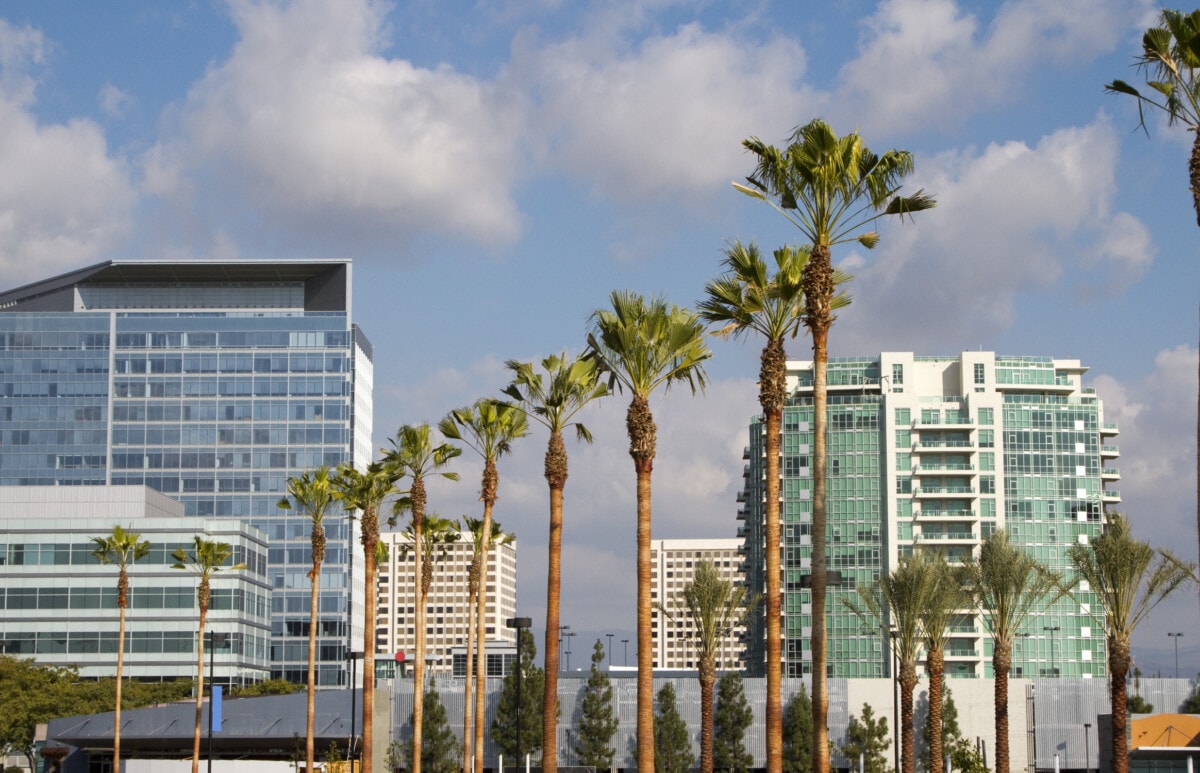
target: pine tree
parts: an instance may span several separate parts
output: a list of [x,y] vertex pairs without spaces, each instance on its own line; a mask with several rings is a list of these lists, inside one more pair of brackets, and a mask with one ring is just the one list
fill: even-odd
[[619,726],[613,705],[613,692],[608,675],[599,669],[605,654],[601,642],[597,638],[591,659],[591,669],[581,707],[581,716],[578,728],[578,741],[574,749],[581,765],[594,767],[598,770],[610,769],[614,755],[612,740]]
[[753,713],[746,698],[741,675],[737,673],[730,673],[721,677],[718,683],[718,692],[716,710],[714,716],[714,736],[713,765],[715,770],[736,773],[747,773],[753,764],[753,757],[744,747],[744,732],[753,724]]
[[[448,723],[445,708],[436,689],[425,692],[423,700],[423,712],[421,756],[421,773],[459,773],[461,766],[459,759],[460,749],[456,738]],[[402,760],[412,760],[412,738],[404,744]]]
[[659,691],[657,695],[658,712],[654,722],[654,751],[655,773],[682,773],[692,767],[695,761],[686,724],[678,712],[674,687],[668,681]]
[[545,675],[544,670],[533,665],[537,650],[534,638],[528,629],[520,629],[521,643],[521,658],[517,668],[511,668],[504,678],[496,716],[490,728],[491,737],[506,758],[514,758],[519,754],[516,741],[517,725],[517,671],[521,672],[521,700],[520,704],[521,730],[520,754],[535,754],[542,749],[542,715]]
[[861,718],[851,717],[846,736],[846,743],[838,750],[851,764],[851,768],[857,770],[860,755],[864,756],[864,768],[867,773],[887,773],[888,769],[886,753],[890,746],[890,734],[886,716],[876,717],[870,704],[863,703]]
[[785,773],[812,773],[812,748],[813,737],[811,700],[802,684],[788,704],[784,717],[783,728],[784,732],[783,743],[783,769]]

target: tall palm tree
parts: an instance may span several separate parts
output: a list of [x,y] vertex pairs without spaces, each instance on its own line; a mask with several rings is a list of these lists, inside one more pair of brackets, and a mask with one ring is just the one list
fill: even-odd
[[316,662],[319,597],[319,578],[326,551],[326,539],[323,523],[326,512],[336,505],[335,491],[331,483],[329,467],[322,466],[313,472],[306,471],[299,476],[289,478],[287,482],[287,496],[282,497],[277,504],[280,509],[293,510],[293,500],[296,508],[302,510],[311,521],[310,538],[312,568],[308,575],[311,587],[308,652],[306,736],[306,770],[313,770],[315,759],[315,718]]
[[687,624],[687,634],[697,655],[699,680],[701,688],[701,750],[700,767],[701,773],[713,773],[713,693],[718,671],[717,656],[726,638],[747,616],[756,600],[750,596],[747,588],[723,578],[711,561],[701,561],[696,564],[693,580],[685,586],[673,608],[664,604],[659,607],[669,619]]
[[712,355],[704,340],[704,323],[694,311],[669,304],[661,297],[647,298],[631,291],[612,291],[611,298],[612,310],[598,309],[591,316],[592,328],[588,336],[589,354],[608,375],[610,385],[618,385],[631,394],[626,423],[637,482],[637,649],[638,667],[637,690],[637,759],[640,773],[654,772],[654,707],[651,617],[651,476],[656,453],[657,431],[648,397],[660,386],[666,389],[676,382],[686,382],[693,391],[704,388],[707,379],[702,363]]
[[[1145,129],[1145,106],[1164,112],[1170,125],[1177,123],[1187,126],[1194,134],[1188,165],[1189,184],[1198,226],[1200,226],[1200,10],[1184,13],[1164,8],[1159,14],[1158,25],[1147,29],[1142,38],[1143,51],[1136,61],[1138,70],[1148,74],[1151,93],[1144,95],[1124,80],[1115,80],[1104,87],[1107,92],[1132,96],[1138,102],[1140,125]],[[1197,415],[1197,528],[1200,535],[1200,411]],[[1200,391],[1197,392],[1197,403],[1200,410]]]
[[1050,605],[1063,595],[1061,577],[1038,562],[1036,558],[1021,548],[1012,544],[1004,530],[996,530],[983,542],[977,559],[967,564],[964,571],[974,602],[985,617],[993,640],[995,743],[995,773],[1009,773],[1008,686],[1013,638],[1032,614]]
[[944,756],[942,738],[942,717],[944,682],[944,652],[955,621],[962,610],[970,606],[971,598],[964,588],[964,577],[960,567],[951,567],[940,551],[921,551],[923,558],[932,563],[936,582],[922,618],[926,664],[929,677],[929,759],[939,767]]
[[[483,528],[483,518],[462,517],[472,540],[472,557],[468,573],[468,615],[465,676],[464,686],[463,763],[463,773],[470,773],[475,769],[472,752],[474,737],[474,702],[472,698],[475,652],[475,602],[481,588],[483,544],[485,540]],[[508,545],[515,541],[515,535],[504,533],[500,524],[493,520],[490,538],[486,539],[490,547]]]
[[557,773],[558,670],[558,641],[560,620],[561,564],[563,517],[563,496],[568,474],[568,459],[562,433],[574,425],[577,440],[590,443],[593,435],[576,417],[587,404],[608,394],[608,388],[599,378],[599,371],[594,361],[583,356],[569,359],[565,351],[560,355],[552,355],[543,359],[541,365],[546,374],[535,371],[533,364],[509,360],[505,366],[514,373],[513,380],[504,391],[527,415],[547,428],[549,436],[544,462],[544,473],[549,489],[549,530],[547,576],[547,596],[544,647],[545,684],[543,706],[543,773]]
[[[461,454],[461,449],[448,443],[434,445],[430,425],[425,423],[418,425],[402,425],[391,442],[392,449],[385,454],[386,464],[410,479],[408,492],[396,501],[389,523],[393,525],[400,513],[410,512],[414,546],[415,577],[424,577],[424,557],[421,548],[427,504],[426,480],[431,476],[439,476],[449,480],[458,480],[458,474],[443,469],[450,461]],[[426,621],[425,610],[418,596],[415,613],[415,654],[414,673],[415,695],[424,693]],[[414,699],[413,714],[414,727],[412,773],[420,773],[422,746],[423,718],[423,701]]]
[[348,514],[359,513],[360,539],[364,554],[364,605],[366,617],[363,634],[362,737],[362,749],[361,764],[364,770],[373,770],[373,733],[376,639],[374,620],[377,604],[377,590],[376,583],[379,541],[379,512],[385,500],[399,493],[396,484],[402,472],[393,465],[382,462],[372,462],[361,472],[348,461],[339,465],[331,484],[339,501]]
[[118,568],[117,603],[119,614],[119,632],[116,674],[114,712],[113,769],[120,771],[120,742],[122,699],[123,666],[125,647],[126,615],[129,599],[128,565],[149,554],[150,542],[140,539],[141,535],[115,525],[109,535],[91,538],[96,545],[92,555],[103,564],[116,564]]
[[[1131,663],[1130,648],[1132,634],[1153,608],[1183,583],[1191,578],[1192,568],[1165,551],[1156,552],[1149,544],[1133,538],[1128,521],[1120,513],[1108,513],[1104,532],[1088,545],[1076,544],[1069,547],[1069,554],[1079,579],[1086,580],[1103,609],[1103,624],[1106,631],[1113,728],[1125,728],[1127,719],[1126,681]],[[1113,732],[1112,737],[1113,773],[1128,773],[1128,739],[1125,732]]]
[[[735,241],[725,252],[725,274],[706,284],[706,298],[698,303],[698,312],[706,321],[720,325],[715,334],[721,337],[742,335],[754,330],[766,339],[760,359],[759,398],[765,425],[765,538],[766,598],[765,609],[767,668],[766,724],[768,760],[775,759],[782,768],[782,680],[780,504],[780,454],[782,415],[787,395],[785,338],[795,338],[802,325],[804,304],[803,275],[811,251],[807,248],[782,247],[774,251],[774,274],[753,243],[747,246]],[[837,293],[832,302],[836,309],[850,302],[846,293]],[[835,282],[848,281],[849,277],[835,270]]]
[[[871,249],[879,241],[879,233],[863,230],[885,215],[909,215],[935,206],[934,199],[920,191],[911,196],[898,196],[900,181],[914,169],[910,152],[892,149],[877,156],[866,146],[857,131],[839,138],[826,122],[816,119],[794,130],[788,147],[782,151],[753,137],[742,144],[757,157],[757,166],[745,185],[734,184],[739,191],[770,204],[796,226],[812,246],[801,280],[804,292],[804,322],[813,341],[812,568],[811,588],[812,596],[813,757],[814,771],[829,769],[826,607],[827,572],[826,555],[826,428],[828,335],[835,318],[836,279],[831,260],[831,247],[852,241]],[[767,773],[782,773],[782,718],[767,729],[773,745],[767,760]]]
[[233,557],[233,548],[230,544],[205,539],[197,534],[191,551],[181,547],[172,552],[172,556],[175,561],[171,568],[190,572],[198,578],[197,595],[199,614],[197,645],[197,668],[192,773],[198,773],[200,752],[204,678],[204,636],[211,595],[211,580],[220,571],[240,571],[247,567],[242,563],[224,566]]
[[[473,406],[454,410],[439,422],[439,430],[449,439],[463,442],[477,452],[484,462],[481,480],[480,499],[483,503],[483,532],[490,535],[493,509],[498,497],[499,476],[497,462],[500,457],[511,452],[511,442],[527,435],[528,424],[525,412],[516,406],[490,398],[477,400]],[[489,541],[485,540],[481,545],[480,590],[476,599],[476,633],[477,653],[475,665],[477,688],[475,698],[475,748],[480,751],[475,757],[475,773],[482,773],[483,767],[485,690],[486,670],[486,615],[488,556]]]
[[892,645],[899,661],[901,744],[901,773],[912,773],[915,769],[913,691],[917,683],[916,664],[925,636],[924,617],[935,603],[941,580],[940,569],[936,561],[919,551],[909,555],[901,556],[895,570],[868,586],[858,586],[858,599],[846,599],[845,604],[862,619],[889,631]]

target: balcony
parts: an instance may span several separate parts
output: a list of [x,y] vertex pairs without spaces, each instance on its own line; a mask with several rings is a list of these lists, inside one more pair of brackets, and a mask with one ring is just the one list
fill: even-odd
[[1102,458],[1116,458],[1120,456],[1119,448],[1116,446],[1106,446],[1101,447],[1100,453]]
[[1101,470],[1101,479],[1105,481],[1115,481],[1121,478],[1119,470],[1115,468],[1105,468]]
[[1105,437],[1111,437],[1119,434],[1119,429],[1117,423],[1113,422],[1104,422],[1101,426],[1101,435]]
[[929,487],[913,488],[912,495],[915,498],[941,497],[956,498],[973,498],[978,495],[974,486],[942,486],[940,487]]
[[977,468],[972,464],[920,464],[914,466],[912,470],[913,474],[923,475],[944,474],[969,473],[973,474]]
[[920,512],[914,513],[914,518],[927,519],[968,520],[974,520],[980,517],[975,511],[968,509],[955,509],[951,510],[935,509],[922,509]]
[[939,532],[914,534],[914,543],[921,543],[934,542],[943,543],[974,543],[979,541],[972,531],[952,531],[950,532]]
[[912,445],[912,450],[926,452],[930,451],[939,452],[960,452],[964,450],[973,450],[975,447],[975,442],[968,440],[915,440]]
[[1121,499],[1121,495],[1119,491],[1111,490],[1104,490],[1101,494],[1101,501],[1105,503],[1118,503]]

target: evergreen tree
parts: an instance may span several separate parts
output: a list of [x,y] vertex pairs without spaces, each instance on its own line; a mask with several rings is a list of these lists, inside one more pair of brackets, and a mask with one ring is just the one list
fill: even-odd
[[785,710],[783,726],[784,735],[782,748],[784,773],[812,773],[812,750],[813,734],[811,701],[803,685],[799,689],[794,695]]
[[864,767],[866,773],[887,773],[888,768],[886,751],[890,748],[891,739],[886,716],[876,717],[870,704],[863,703],[861,718],[851,716],[846,736],[846,743],[838,750],[849,762],[852,769],[857,770],[860,755],[865,756]]
[[[425,773],[459,773],[461,765],[458,758],[459,752],[458,742],[448,723],[445,709],[437,690],[430,690],[424,693],[421,747],[421,770]],[[412,737],[404,744],[403,760],[412,760]]]
[[604,648],[597,638],[591,659],[591,669],[581,707],[581,716],[578,729],[578,741],[574,749],[581,765],[592,766],[599,770],[610,769],[614,755],[612,740],[618,728],[619,723],[613,707],[613,692],[608,675],[599,669],[604,657]]
[[1179,713],[1192,714],[1200,714],[1200,676],[1198,676],[1198,681],[1197,686],[1186,700],[1181,705],[1179,709]]
[[490,728],[491,737],[506,758],[514,758],[518,755],[517,740],[517,674],[519,669],[521,676],[521,735],[520,754],[535,754],[542,749],[542,722],[545,674],[543,670],[533,665],[537,650],[534,638],[528,629],[520,629],[521,643],[521,660],[516,668],[511,668],[504,678],[496,716]]
[[695,761],[686,724],[678,712],[674,687],[668,681],[657,693],[658,712],[653,725],[655,773],[681,773],[691,768]]
[[753,756],[744,748],[744,732],[753,724],[753,713],[746,698],[741,675],[737,673],[730,673],[721,677],[718,683],[717,703],[714,718],[714,736],[713,765],[715,770],[736,773],[747,773],[753,764]]

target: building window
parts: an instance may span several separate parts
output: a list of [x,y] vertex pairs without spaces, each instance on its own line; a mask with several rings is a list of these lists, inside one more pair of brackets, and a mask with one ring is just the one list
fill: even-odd
[[981,385],[985,383],[985,367],[983,363],[974,363],[974,383],[977,385]]
[[892,381],[893,385],[902,385],[904,382],[904,372],[902,364],[892,364]]

